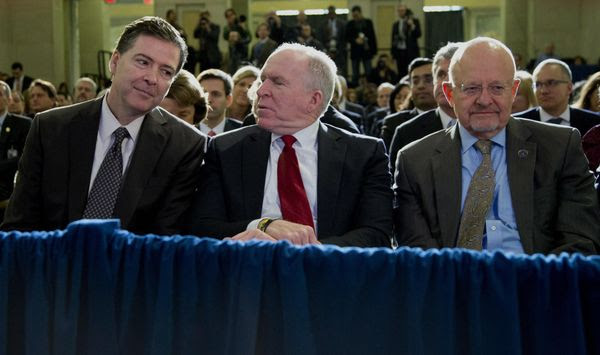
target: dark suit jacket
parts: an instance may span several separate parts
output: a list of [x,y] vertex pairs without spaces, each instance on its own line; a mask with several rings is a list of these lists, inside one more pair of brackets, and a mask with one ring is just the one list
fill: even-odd
[[[28,89],[33,81],[33,78],[30,77],[25,75],[23,79],[23,81],[21,89],[23,92]],[[9,88],[13,89],[13,86],[15,78],[13,77],[6,79],[6,83],[11,87]]]
[[[599,251],[600,225],[600,214],[597,197],[593,189],[594,178],[589,170],[582,150],[579,132],[571,128],[539,123],[530,120],[510,118],[507,126],[506,145],[507,168],[513,207],[521,242],[526,254],[539,253],[581,252],[591,254]],[[398,154],[395,181],[395,224],[399,244],[427,248],[455,247],[461,215],[461,142],[458,127],[454,126],[407,145]]]
[[[335,25],[337,32],[335,38],[332,38],[332,33],[331,29],[329,25],[329,19],[325,19],[321,27],[320,26],[319,37],[320,41],[326,49],[325,51],[335,60],[339,56],[346,57],[346,22],[342,20],[338,19],[335,20]],[[335,39],[335,48],[329,48],[331,39]],[[331,50],[335,49],[335,51]]]
[[[321,242],[346,246],[388,246],[392,228],[391,217],[392,196],[386,155],[381,141],[360,135],[353,134],[320,122],[318,137],[318,175],[317,182],[318,238]],[[201,177],[202,181],[191,208],[188,220],[189,232],[198,236],[229,237],[245,230],[250,222],[261,217],[265,178],[270,153],[271,133],[255,125],[221,135],[210,140],[205,163]]]
[[[600,114],[591,111],[570,107],[570,124],[572,128],[577,128],[582,136],[594,126],[600,124]],[[540,107],[537,107],[515,114],[515,117],[520,117],[540,121]]]
[[[421,37],[421,29],[419,20],[413,17],[414,27],[413,31],[408,31],[408,27],[406,23],[403,30],[406,44],[406,52],[409,58],[415,58],[419,56],[419,49],[417,40]],[[400,50],[398,49],[397,45],[400,40],[399,21],[394,21],[392,28],[392,33],[391,52],[392,56],[396,57],[400,54]]]
[[227,132],[241,127],[242,125],[242,123],[236,120],[229,118],[225,118],[226,122],[225,121],[224,132]]
[[[320,119],[322,123],[330,124],[332,126],[344,129],[352,133],[361,133],[358,128],[351,119],[345,116],[331,105],[329,105],[327,109],[323,115]],[[256,119],[251,112],[244,120],[243,125],[244,127],[256,124]]]
[[[350,44],[351,54],[350,52],[351,59],[371,59],[377,52],[377,41],[372,22],[370,19],[364,18],[360,20],[350,20],[346,26],[346,39]],[[368,39],[365,45],[358,45],[355,41],[361,32]]]
[[412,118],[417,116],[419,114],[416,108],[411,109],[413,110],[403,110],[387,116],[383,120],[381,131],[381,137],[384,141],[387,150],[389,151],[391,142],[393,138],[395,131],[396,127]]
[[443,128],[439,112],[439,108],[427,111],[399,125],[395,130],[390,148],[390,162],[392,174],[393,175],[395,171],[396,158],[399,150],[408,144],[424,137]]
[[13,190],[14,181],[14,177],[17,170],[17,163],[22,154],[26,139],[28,133],[31,125],[31,119],[27,117],[9,113],[7,113],[0,132],[0,200],[5,200],[9,198]]
[[[102,102],[101,98],[79,104],[45,111],[34,119],[19,166],[19,173],[14,192],[7,209],[2,230],[43,230],[62,229],[70,222],[81,218],[86,205],[98,131]],[[136,233],[172,234],[179,232],[181,214],[188,208],[192,193],[196,187],[203,156],[205,136],[191,126],[161,108],[156,108],[146,115],[138,136],[115,208],[114,215],[120,219],[122,227]]]
[[278,43],[273,40],[269,38],[258,52],[258,54],[255,53],[255,49],[258,43],[255,43],[252,47],[250,56],[251,56],[250,60],[256,67],[261,68],[264,64],[273,51],[278,47]]

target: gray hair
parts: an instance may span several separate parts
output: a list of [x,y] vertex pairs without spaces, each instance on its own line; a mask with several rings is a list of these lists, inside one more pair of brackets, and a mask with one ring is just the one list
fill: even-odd
[[0,80],[0,90],[2,90],[5,97],[7,97],[9,100],[11,97],[11,89],[9,85],[5,82]]
[[572,73],[568,65],[564,62],[560,60],[552,58],[543,61],[538,64],[534,70],[532,74],[534,78],[536,78],[539,72],[544,66],[549,65],[555,65],[559,66],[559,67],[569,79],[569,81],[572,81]]
[[435,71],[435,68],[439,65],[440,61],[444,59],[450,61],[455,53],[464,42],[448,42],[445,46],[441,47],[436,53],[433,59],[433,65],[432,70]]
[[96,92],[97,90],[97,85],[95,81],[88,77],[80,77],[75,83],[75,87],[77,87],[81,82],[85,82],[90,84],[91,86],[92,84],[93,91]]

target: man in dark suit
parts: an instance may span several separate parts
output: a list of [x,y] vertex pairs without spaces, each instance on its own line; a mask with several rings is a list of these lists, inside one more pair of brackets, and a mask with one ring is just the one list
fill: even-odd
[[451,42],[439,49],[434,58],[432,67],[433,75],[434,96],[438,106],[438,108],[423,113],[403,123],[396,128],[390,148],[390,162],[392,173],[395,171],[395,162],[398,151],[406,145],[439,130],[453,126],[456,122],[456,117],[452,108],[445,97],[443,90],[443,82],[448,79],[448,70],[451,58],[458,48],[460,44]]
[[386,147],[389,151],[391,143],[396,127],[414,117],[426,111],[436,108],[437,104],[434,97],[433,92],[432,59],[426,58],[416,58],[411,63],[409,67],[411,98],[415,107],[411,110],[400,111],[385,117],[382,124],[381,131],[381,137],[384,141]]
[[600,231],[598,201],[593,189],[594,180],[582,150],[579,132],[571,128],[512,118],[509,113],[520,82],[515,77],[515,63],[510,51],[503,43],[490,38],[478,38],[465,43],[453,56],[450,65],[450,82],[444,83],[444,91],[458,118],[458,124],[448,130],[440,131],[405,147],[398,154],[395,181],[395,225],[399,244],[427,248],[458,247],[479,250],[499,250],[530,254],[539,253],[581,252],[591,254],[598,252]]
[[572,78],[571,71],[567,64],[557,59],[546,59],[539,64],[535,69],[533,73],[534,87],[537,100],[540,106],[514,115],[520,117],[577,128],[582,136],[595,125],[600,124],[600,116],[598,113],[576,108],[569,106],[569,99],[573,89]]
[[407,74],[408,66],[414,58],[419,57],[419,48],[417,40],[421,37],[421,30],[419,20],[413,17],[412,11],[404,4],[399,3],[397,7],[398,20],[393,23],[392,28],[392,35],[391,52],[397,64],[398,77],[401,78]]
[[377,52],[377,41],[372,22],[371,20],[363,17],[361,7],[357,5],[352,8],[352,19],[347,23],[346,32],[346,39],[350,44],[350,55],[352,63],[352,84],[357,86],[360,69],[360,63],[362,63],[364,68],[364,74],[368,77],[371,71],[371,61],[373,57]]
[[226,117],[227,108],[232,105],[233,99],[232,93],[233,87],[233,81],[230,75],[219,69],[209,69],[200,73],[197,78],[208,98],[208,104],[210,108],[205,118],[200,122],[199,127],[201,131],[211,137],[240,127],[243,125],[239,121]]
[[13,76],[5,81],[11,88],[13,91],[17,91],[22,93],[29,88],[34,79],[24,74],[23,65],[19,62],[14,62],[11,66]]
[[258,25],[256,32],[256,36],[258,40],[253,46],[251,52],[251,56],[250,60],[256,67],[261,68],[264,64],[266,60],[270,55],[278,46],[279,44],[269,37],[270,33],[270,29],[268,23],[262,23]]
[[189,232],[196,235],[244,240],[256,238],[273,241],[286,239],[296,244],[325,243],[347,246],[388,246],[391,230],[391,200],[390,177],[383,143],[379,140],[355,134],[321,123],[319,119],[331,100],[335,78],[335,63],[324,53],[299,44],[284,44],[273,53],[261,71],[261,82],[255,93],[253,108],[258,124],[216,137],[210,141],[198,191],[189,214]]
[[19,166],[17,182],[6,212],[2,230],[48,230],[66,227],[69,222],[82,218],[119,218],[123,228],[138,233],[170,234],[179,232],[181,214],[188,208],[191,195],[194,190],[202,161],[205,138],[199,131],[157,106],[164,98],[175,76],[185,62],[187,47],[176,29],[158,17],[144,17],[126,26],[110,59],[109,68],[112,74],[112,87],[104,97],[79,104],[47,111],[35,116]]
[[321,43],[325,46],[325,51],[334,61],[338,69],[338,73],[346,77],[347,73],[346,26],[346,21],[337,18],[336,9],[333,5],[328,7],[327,21],[322,26],[319,31]]
[[[10,113],[7,108],[12,99],[9,85],[0,80],[0,125],[1,129],[0,134],[0,201],[8,200],[13,190],[14,178],[17,168],[18,160],[23,152],[26,138],[32,121],[27,117]],[[0,219],[3,215],[4,210],[3,208],[0,217]]]

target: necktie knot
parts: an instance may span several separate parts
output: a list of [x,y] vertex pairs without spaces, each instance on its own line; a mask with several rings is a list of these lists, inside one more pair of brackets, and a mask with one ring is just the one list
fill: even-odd
[[285,135],[281,137],[281,138],[284,143],[286,147],[290,147],[291,148],[296,141],[296,139],[294,136],[290,135]]
[[212,137],[216,136],[216,132],[212,130],[211,130],[206,134],[210,137]]
[[476,147],[483,155],[490,154],[492,142],[489,140],[478,140],[475,144]]
[[129,137],[129,133],[125,127],[120,127],[113,132],[113,134],[115,138],[114,144],[120,146],[122,142],[124,139]]

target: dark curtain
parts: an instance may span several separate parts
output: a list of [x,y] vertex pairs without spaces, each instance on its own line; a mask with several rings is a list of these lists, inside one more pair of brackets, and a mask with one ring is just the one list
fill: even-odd
[[600,347],[600,257],[568,256],[517,256],[450,250],[435,251],[340,248],[327,246],[295,247],[285,243],[254,242],[245,244],[190,237],[136,236],[119,229],[116,221],[98,223],[85,221],[71,224],[66,231],[0,234],[0,354],[317,354],[599,354]]
[[426,49],[426,57],[433,58],[438,49],[447,44],[447,42],[459,42],[464,41],[463,16],[463,10],[458,11],[436,12],[426,12],[425,17],[426,37],[425,41]]

